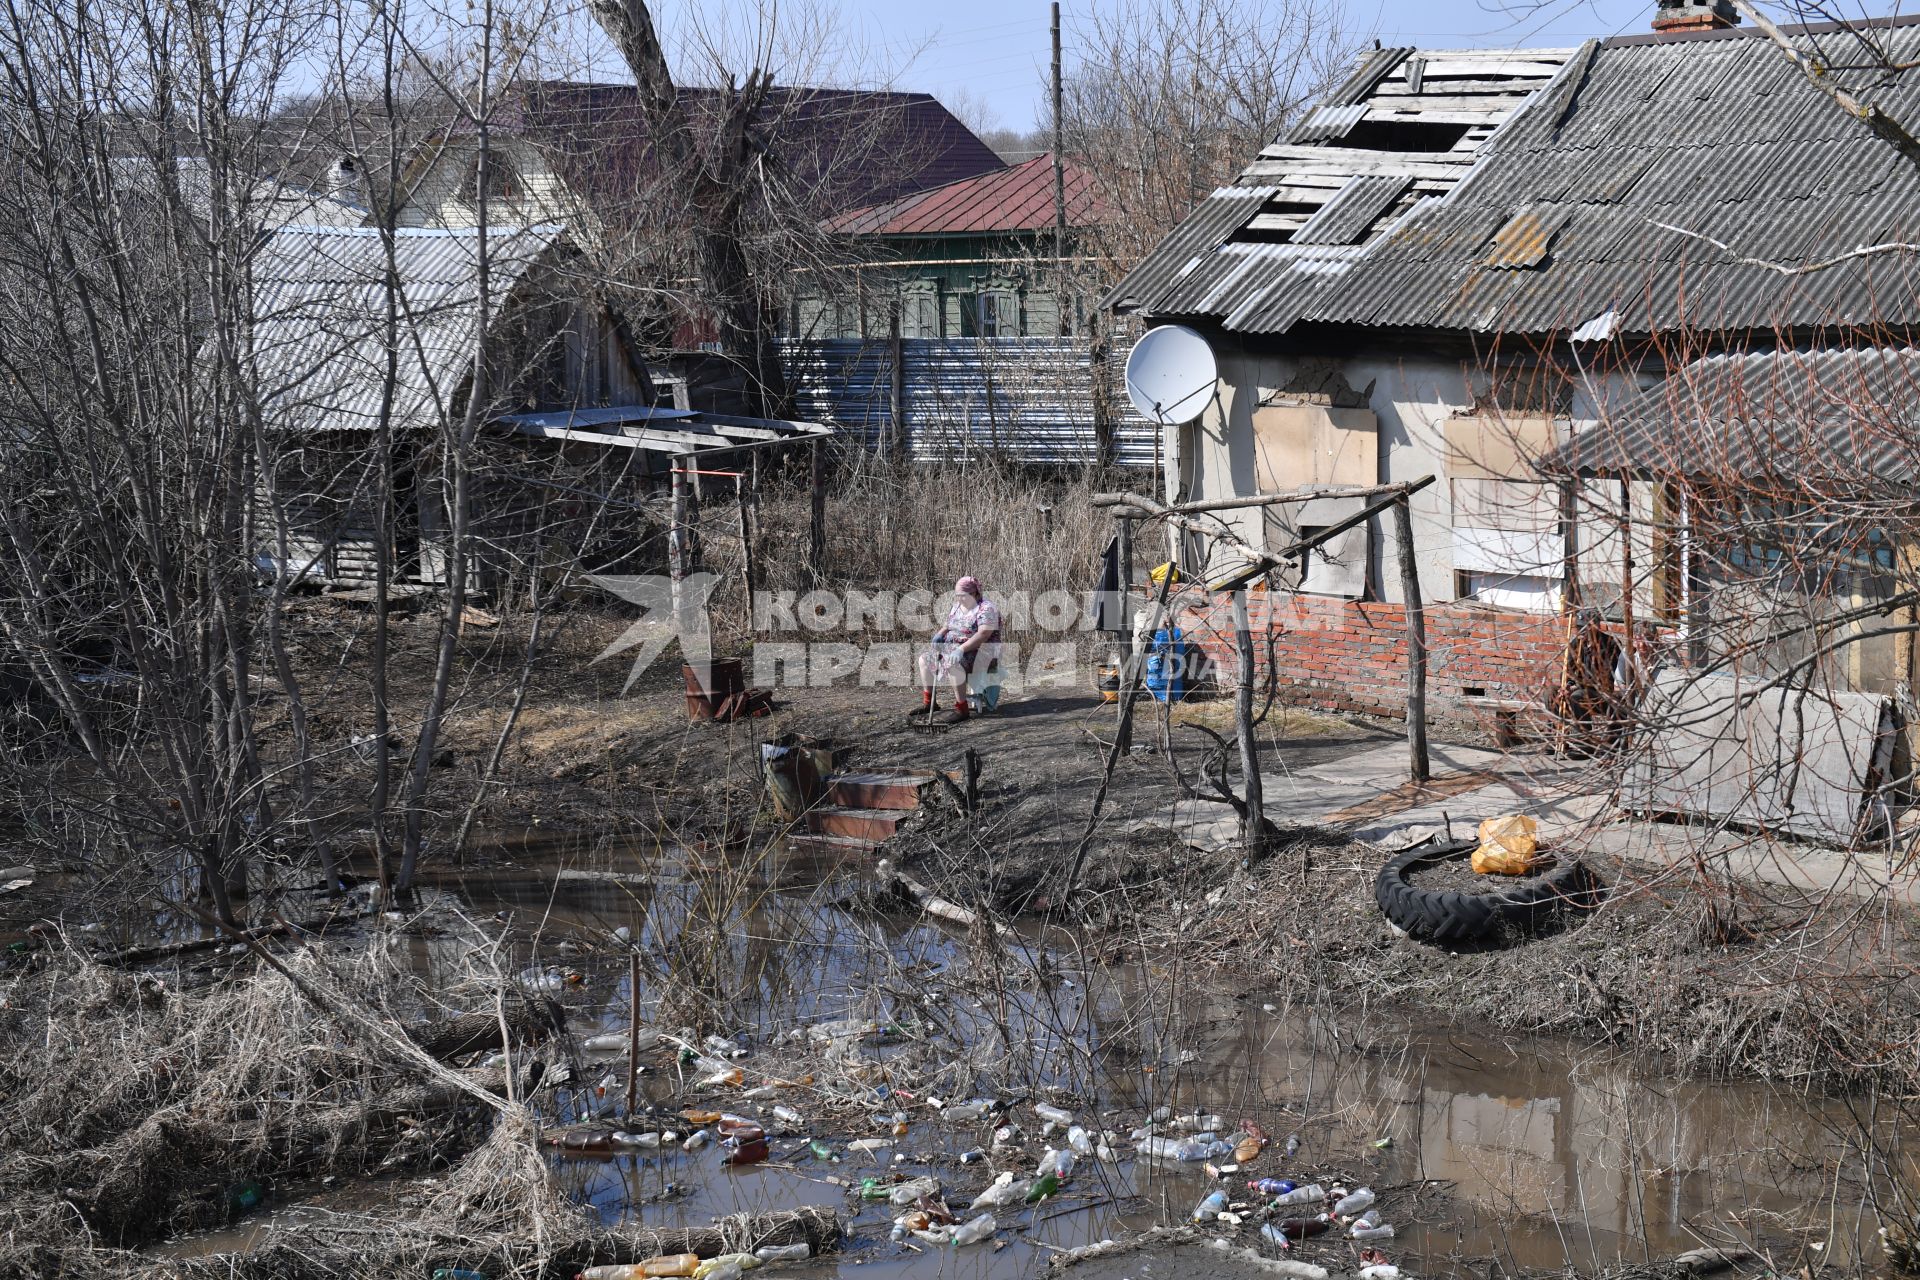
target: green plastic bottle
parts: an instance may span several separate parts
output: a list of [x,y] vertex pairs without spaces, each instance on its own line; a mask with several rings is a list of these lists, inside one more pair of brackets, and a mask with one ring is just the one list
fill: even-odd
[[1050,1197],[1057,1192],[1060,1184],[1055,1172],[1049,1171],[1036,1181],[1026,1197],[1026,1203],[1036,1204]]
[[889,1190],[874,1178],[869,1177],[862,1180],[860,1194],[861,1198],[867,1200],[880,1200],[888,1198]]
[[819,1139],[811,1139],[809,1143],[809,1150],[815,1159],[823,1161],[837,1161],[838,1157],[829,1144]]

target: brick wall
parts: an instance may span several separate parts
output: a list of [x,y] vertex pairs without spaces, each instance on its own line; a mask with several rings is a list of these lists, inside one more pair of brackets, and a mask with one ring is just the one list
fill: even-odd
[[[1256,631],[1256,656],[1265,667],[1264,623],[1275,630],[1273,653],[1283,698],[1292,704],[1396,716],[1404,715],[1407,684],[1404,606],[1397,604],[1357,602],[1309,596],[1253,594],[1249,607]],[[1471,714],[1460,698],[1472,689],[1487,697],[1541,702],[1558,680],[1568,624],[1562,615],[1517,613],[1448,603],[1426,606],[1425,618],[1429,652],[1428,694],[1430,715]],[[1235,659],[1230,609],[1223,601],[1206,610],[1183,612],[1181,624],[1229,681]]]

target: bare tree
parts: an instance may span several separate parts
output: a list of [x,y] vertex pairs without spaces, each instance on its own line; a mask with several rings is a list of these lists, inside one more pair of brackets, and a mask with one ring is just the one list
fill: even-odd
[[1117,215],[1100,229],[1098,245],[1113,271],[1135,264],[1211,190],[1232,180],[1249,158],[1275,139],[1290,120],[1342,74],[1363,40],[1336,0],[1130,0],[1114,9],[1099,11],[1071,34],[1077,56],[1064,85],[1062,116],[1066,152],[1094,172]]

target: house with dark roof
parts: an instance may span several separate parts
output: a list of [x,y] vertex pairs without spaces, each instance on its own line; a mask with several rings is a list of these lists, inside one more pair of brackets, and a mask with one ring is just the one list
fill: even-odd
[[[1171,502],[1333,489],[1315,502],[1218,513],[1254,547],[1282,548],[1360,508],[1338,490],[1436,477],[1413,497],[1415,557],[1432,645],[1432,691],[1443,713],[1506,700],[1538,701],[1558,678],[1571,608],[1684,634],[1705,572],[1684,533],[1703,496],[1672,463],[1682,421],[1692,457],[1726,467],[1751,464],[1715,446],[1713,407],[1761,386],[1799,389],[1765,418],[1840,447],[1861,424],[1826,407],[1808,428],[1809,387],[1844,370],[1863,386],[1898,387],[1886,358],[1860,351],[1908,345],[1920,311],[1914,254],[1858,250],[1920,240],[1920,169],[1867,122],[1839,108],[1762,32],[1737,27],[1724,4],[1663,4],[1654,31],[1561,49],[1373,50],[1338,89],[1210,196],[1106,297],[1118,312],[1199,330],[1217,353],[1218,385],[1204,413],[1164,433],[1164,493]],[[1309,701],[1392,713],[1404,706],[1403,591],[1377,518],[1328,544],[1271,585],[1281,678]],[[1920,22],[1903,19],[1785,28],[1785,38],[1841,88],[1920,129]],[[1911,643],[1848,645],[1836,678],[1865,688],[1914,675]],[[1191,560],[1225,553],[1189,540],[1178,549]],[[1871,602],[1870,574],[1847,589]]]
[[[1083,331],[1090,300],[1075,282],[1082,273],[1062,269],[1055,243],[1058,221],[1054,169],[1051,154],[827,218],[824,228],[841,242],[836,266],[816,272],[791,298],[785,322],[787,337],[814,340],[889,336],[896,322],[900,337],[929,339],[1059,336]],[[1110,214],[1088,170],[1064,159],[1060,178],[1067,225],[1066,255],[1079,261],[1076,238]]]

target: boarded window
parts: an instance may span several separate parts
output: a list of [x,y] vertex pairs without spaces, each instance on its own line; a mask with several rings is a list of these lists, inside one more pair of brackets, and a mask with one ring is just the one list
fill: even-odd
[[1554,445],[1556,424],[1550,416],[1473,416],[1449,419],[1446,434],[1454,566],[1459,596],[1495,606],[1545,611],[1557,608],[1564,562],[1558,487],[1536,479],[1530,463]]

